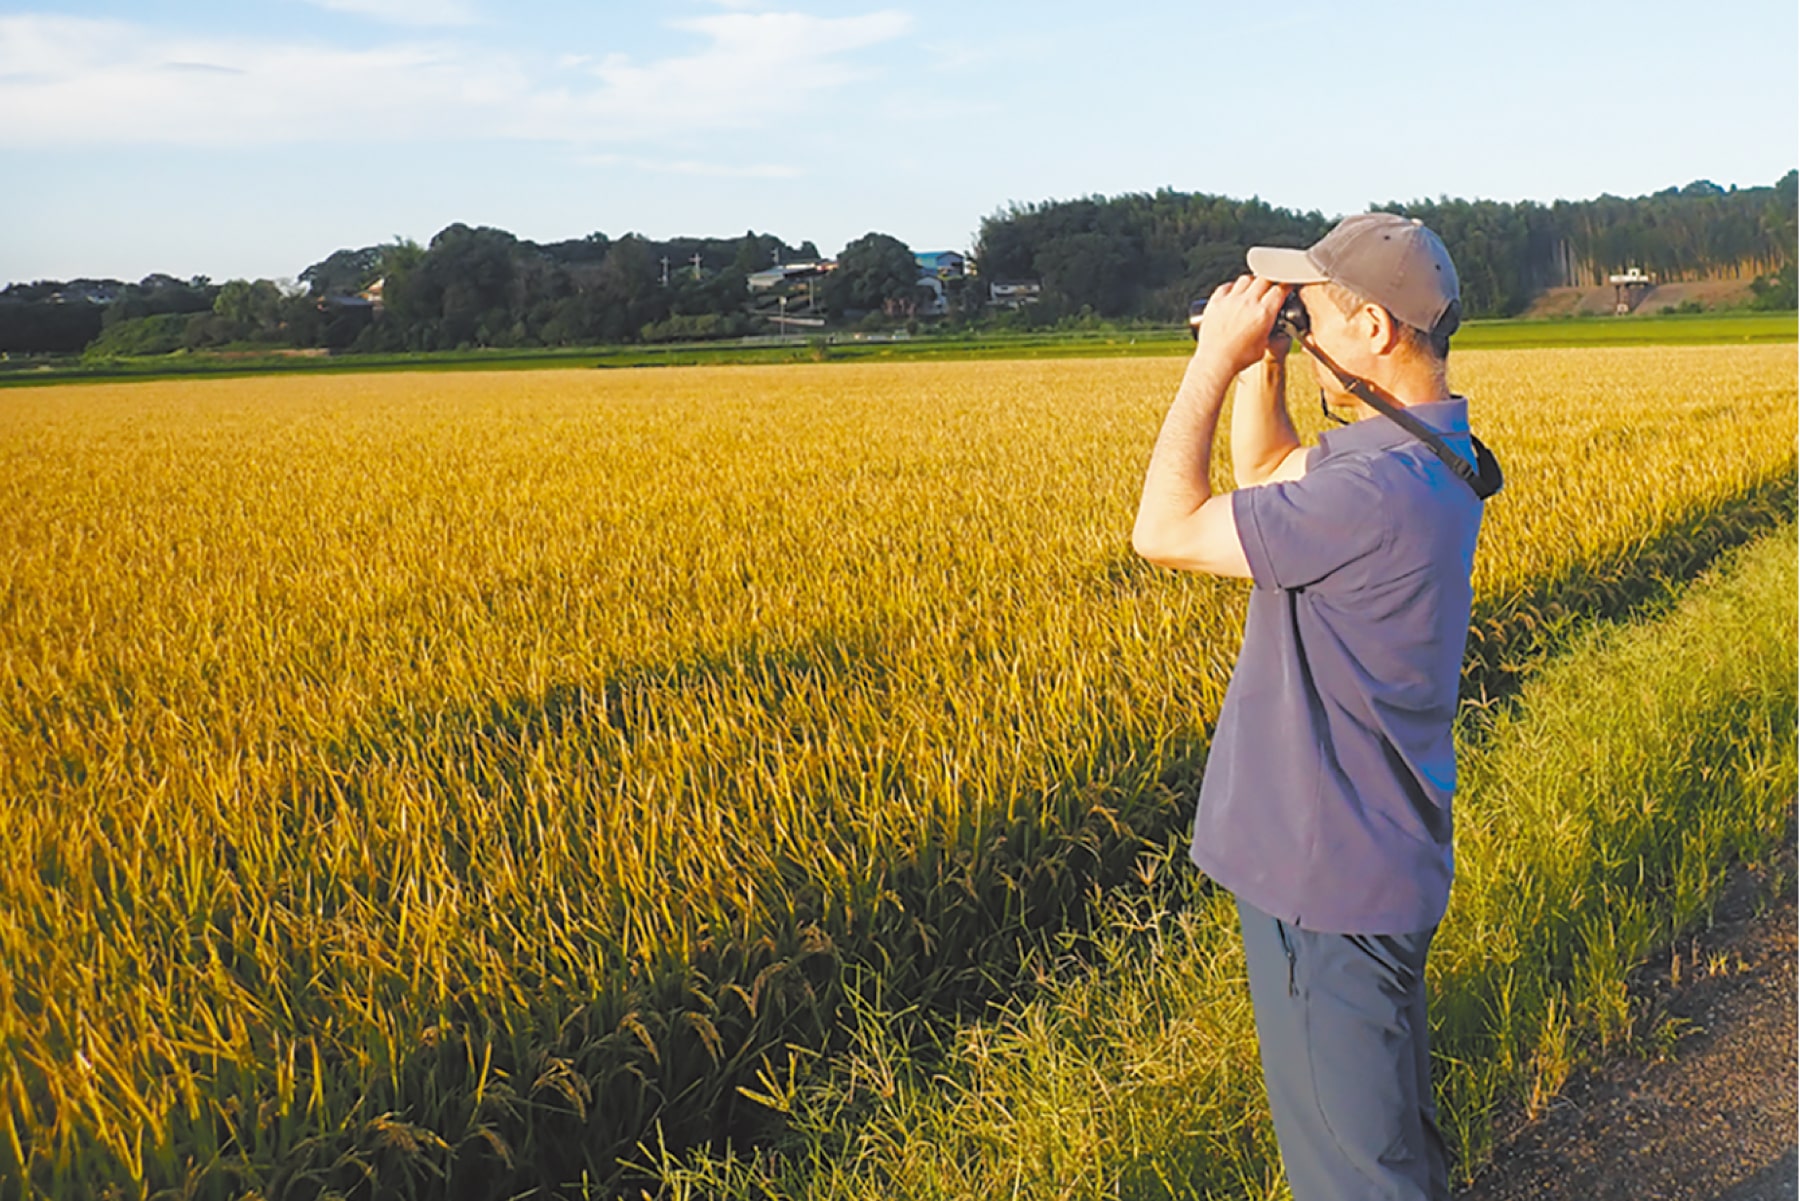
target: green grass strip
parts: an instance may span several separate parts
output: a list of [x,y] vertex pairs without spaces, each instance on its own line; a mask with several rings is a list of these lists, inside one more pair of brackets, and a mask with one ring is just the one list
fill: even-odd
[[1726,313],[1535,319],[1480,320],[1465,324],[1455,336],[1455,349],[1533,348],[1650,345],[1748,344],[1795,341],[1797,316],[1792,312]]
[[[1459,880],[1430,962],[1437,1078],[1444,1119],[1465,1176],[1488,1156],[1498,1103],[1542,1104],[1581,1062],[1644,1034],[1625,986],[1631,968],[1708,912],[1734,863],[1761,861],[1787,838],[1796,792],[1796,537],[1791,523],[1724,557],[1672,607],[1646,619],[1592,628],[1534,676],[1464,749],[1458,821]],[[850,1051],[810,1074],[766,1073],[752,1093],[789,1116],[788,1139],[776,1150],[677,1157],[644,1151],[670,1201],[692,1198],[1275,1197],[1284,1194],[1261,1087],[1231,898],[1196,882],[1176,852],[1142,867],[1174,882],[1113,899],[1094,942],[1079,955],[1047,948],[1032,995],[990,1020],[944,1028],[924,1053],[894,1037],[904,1016],[864,1009]]]
[[[646,346],[472,350],[373,354],[297,355],[271,350],[267,355],[191,353],[105,359],[64,356],[0,358],[0,387],[91,381],[245,377],[273,373],[343,373],[731,365],[775,365],[808,362],[908,361],[1133,357],[1179,355],[1191,351],[1192,341],[1178,325],[1012,333],[926,334],[910,337],[837,335],[828,344],[819,339],[782,344],[729,341]],[[1739,313],[1470,321],[1457,334],[1454,349],[1786,343],[1800,336],[1795,313]]]

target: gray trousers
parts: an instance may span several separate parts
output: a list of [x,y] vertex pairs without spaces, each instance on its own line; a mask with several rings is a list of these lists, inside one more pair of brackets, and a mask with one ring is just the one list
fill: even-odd
[[1330,934],[1299,929],[1238,901],[1265,1083],[1286,1173],[1295,1201],[1440,1201],[1449,1197],[1447,1157],[1433,1102],[1423,968],[1434,929],[1407,935]]

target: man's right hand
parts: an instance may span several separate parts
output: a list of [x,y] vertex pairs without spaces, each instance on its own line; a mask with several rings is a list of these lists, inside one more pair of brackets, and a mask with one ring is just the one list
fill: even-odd
[[1197,333],[1195,358],[1206,357],[1223,365],[1233,377],[1273,353],[1278,360],[1286,355],[1290,341],[1285,334],[1274,332],[1275,321],[1286,295],[1286,286],[1244,274],[1215,290],[1209,299]]

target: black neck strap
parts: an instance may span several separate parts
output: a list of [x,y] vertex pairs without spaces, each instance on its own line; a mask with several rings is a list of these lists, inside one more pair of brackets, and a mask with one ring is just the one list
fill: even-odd
[[1496,457],[1477,437],[1469,435],[1477,462],[1473,465],[1450,448],[1439,434],[1407,411],[1405,407],[1369,382],[1347,374],[1318,348],[1310,336],[1302,342],[1308,353],[1328,370],[1348,392],[1400,426],[1430,448],[1438,458],[1472,490],[1477,498],[1484,501],[1500,490],[1505,480]]

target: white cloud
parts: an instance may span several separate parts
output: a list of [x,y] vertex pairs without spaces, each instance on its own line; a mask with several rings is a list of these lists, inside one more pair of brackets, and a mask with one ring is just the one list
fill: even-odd
[[589,90],[540,94],[532,97],[535,121],[575,139],[640,139],[677,135],[688,130],[756,128],[781,115],[803,113],[824,94],[867,76],[850,55],[901,36],[911,24],[908,15],[891,10],[850,17],[817,17],[801,13],[733,12],[675,21],[671,27],[699,35],[708,43],[696,53],[640,63],[620,54],[608,55],[589,69],[598,86]]
[[158,33],[124,22],[28,15],[0,18],[0,111],[15,115],[0,128],[0,145],[139,144],[261,144],[346,136],[361,122],[367,137],[420,136],[435,124],[434,109],[466,107],[473,84],[461,75],[454,52],[420,45],[396,45],[359,49]]
[[[845,17],[737,10],[678,21],[672,27],[702,39],[696,52],[643,61],[615,53],[593,60],[570,50],[539,64],[458,41],[404,41],[354,47],[160,31],[133,23],[38,14],[0,16],[0,125],[0,147],[91,144],[264,145],[298,141],[469,138],[607,143],[677,140],[714,132],[755,130],[825,103],[827,95],[869,75],[856,54],[903,35],[911,19],[895,10]],[[411,0],[330,0],[395,13],[422,7]]]
[[473,5],[466,0],[307,0],[310,4],[333,11],[366,17],[377,21],[404,26],[422,27],[471,25],[477,22],[478,17]]

